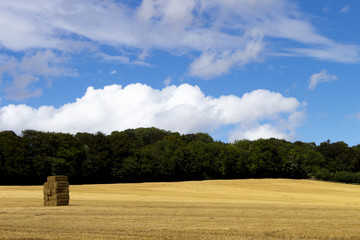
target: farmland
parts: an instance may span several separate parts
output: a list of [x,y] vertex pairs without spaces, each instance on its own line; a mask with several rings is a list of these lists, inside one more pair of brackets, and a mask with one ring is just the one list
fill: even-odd
[[271,179],[250,179],[246,180],[228,180],[172,182],[90,185],[70,185],[70,206],[43,207],[43,186],[0,186],[0,239],[360,239],[360,185],[355,185],[305,180]]

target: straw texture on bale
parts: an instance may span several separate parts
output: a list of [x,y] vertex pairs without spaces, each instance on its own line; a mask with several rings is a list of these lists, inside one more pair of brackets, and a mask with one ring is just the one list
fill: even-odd
[[69,199],[70,201],[69,192],[69,186],[68,177],[66,176],[50,176],[48,177],[47,178],[47,182],[44,183],[44,206],[56,206],[69,205]]
[[47,182],[62,182],[62,181],[66,182],[68,181],[68,177],[67,176],[59,175],[57,176],[48,176],[47,178]]

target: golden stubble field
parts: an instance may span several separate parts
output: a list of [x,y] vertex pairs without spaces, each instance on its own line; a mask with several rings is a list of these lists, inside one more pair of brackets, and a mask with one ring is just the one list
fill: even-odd
[[101,185],[70,185],[70,206],[43,207],[43,186],[0,186],[0,239],[158,239],[314,239],[360,239],[360,185],[341,184],[307,180],[267,179],[229,180],[160,183],[113,184]]

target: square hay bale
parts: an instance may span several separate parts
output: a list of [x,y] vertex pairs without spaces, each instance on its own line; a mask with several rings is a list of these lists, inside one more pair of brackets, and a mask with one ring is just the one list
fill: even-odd
[[69,201],[67,200],[50,200],[45,202],[44,201],[44,206],[64,206],[69,205]]
[[57,206],[57,202],[53,200],[46,200],[48,201],[44,201],[44,206]]
[[56,175],[58,176],[48,176],[47,178],[47,182],[58,182],[63,181],[67,182],[68,180],[68,176],[60,175]]
[[52,189],[45,187],[44,188],[44,196],[51,196],[52,194]]
[[48,182],[44,182],[44,206],[58,206],[69,205],[69,199],[70,201],[69,192],[69,182],[67,181],[68,177],[66,176],[51,176],[47,177]]
[[69,194],[53,194],[52,196],[48,196],[50,200],[59,200],[61,199],[68,200],[70,199]]
[[65,181],[61,181],[57,182],[48,182],[44,183],[44,187],[46,188],[57,189],[68,189],[69,185],[69,182]]

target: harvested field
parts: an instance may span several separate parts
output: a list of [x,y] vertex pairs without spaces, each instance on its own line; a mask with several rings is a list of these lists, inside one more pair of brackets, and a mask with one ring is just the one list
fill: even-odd
[[191,182],[87,185],[70,186],[70,206],[43,207],[43,186],[0,186],[0,239],[195,239],[360,239],[360,186],[307,180],[265,179],[256,180],[244,180],[199,181]]

